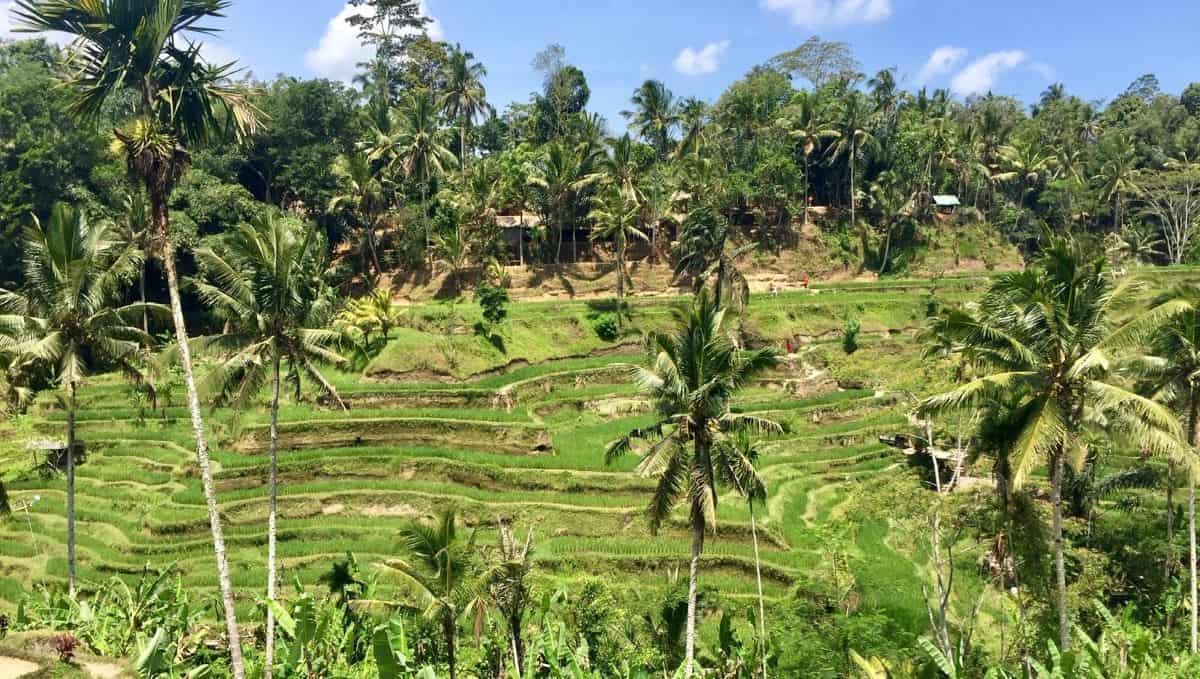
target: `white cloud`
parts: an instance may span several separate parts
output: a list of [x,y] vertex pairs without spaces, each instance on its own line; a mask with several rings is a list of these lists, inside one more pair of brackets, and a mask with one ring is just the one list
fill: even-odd
[[815,29],[865,23],[874,23],[882,21],[890,17],[893,10],[891,0],[761,0],[762,6],[768,10],[787,13],[794,25],[810,29]]
[[1044,62],[1034,62],[1029,65],[1029,69],[1036,73],[1048,82],[1054,82],[1057,78],[1057,71],[1053,66]]
[[954,77],[951,83],[951,89],[957,94],[964,96],[984,93],[991,90],[999,76],[1013,69],[1028,60],[1028,54],[1020,50],[1010,50],[990,53],[972,62]]
[[924,85],[939,77],[948,73],[958,65],[968,55],[968,50],[964,48],[951,46],[944,46],[934,49],[929,58],[918,74],[916,81],[918,85]]
[[679,73],[690,76],[696,76],[714,73],[719,69],[731,44],[727,39],[719,42],[709,43],[699,50],[686,46],[678,55],[674,61],[674,67]]
[[[348,81],[354,76],[357,64],[368,60],[372,54],[371,48],[362,44],[358,36],[358,29],[346,22],[349,17],[361,13],[366,14],[369,8],[356,8],[346,4],[338,14],[330,20],[324,34],[315,48],[308,51],[305,56],[305,64],[317,75]],[[436,19],[425,28],[433,40],[444,40],[444,30],[440,23]],[[423,0],[420,3],[420,11],[425,16],[430,16],[427,3]]]

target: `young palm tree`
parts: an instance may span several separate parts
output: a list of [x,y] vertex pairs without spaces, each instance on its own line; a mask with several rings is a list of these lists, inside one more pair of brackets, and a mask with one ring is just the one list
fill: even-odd
[[653,401],[659,421],[651,427],[636,430],[607,446],[606,458],[609,462],[632,451],[634,439],[650,439],[654,441],[645,451],[637,472],[659,480],[647,511],[651,531],[656,534],[675,508],[686,499],[692,543],[690,567],[685,676],[692,677],[694,670],[699,565],[707,530],[716,530],[717,483],[733,478],[750,478],[739,457],[720,454],[725,448],[713,445],[721,432],[744,428],[774,429],[776,425],[754,417],[732,413],[731,402],[753,377],[776,366],[779,358],[773,350],[739,351],[725,314],[705,289],[700,291],[690,309],[675,309],[676,332],[650,336],[652,367],[635,369],[635,381]]
[[680,109],[672,93],[660,80],[647,80],[636,89],[631,99],[634,109],[630,111],[623,111],[622,115],[630,122],[630,126],[655,149],[660,160],[665,159],[670,152],[673,141],[670,133],[681,123]]
[[164,265],[174,324],[187,389],[202,484],[204,489],[229,640],[232,671],[236,679],[245,677],[230,577],[208,455],[208,450],[179,291],[168,206],[169,195],[191,162],[192,151],[223,135],[242,137],[256,130],[258,114],[241,89],[228,84],[234,65],[211,66],[200,56],[200,45],[189,42],[188,37],[213,33],[202,22],[220,17],[229,4],[226,0],[15,0],[13,14],[21,30],[65,32],[76,40],[71,63],[77,70],[70,83],[78,92],[73,111],[83,117],[95,119],[118,92],[131,92],[136,100],[136,117],[130,125],[116,133],[116,149],[124,155],[130,172],[144,184],[151,207],[153,249]]
[[601,175],[592,171],[592,160],[581,146],[574,146],[562,141],[554,141],[547,145],[542,153],[534,162],[527,182],[544,193],[548,210],[548,217],[557,222],[558,235],[555,259],[555,264],[561,263],[563,235],[569,213],[574,211],[577,193],[600,180]]
[[607,178],[611,182],[631,201],[641,201],[639,180],[640,170],[637,160],[634,154],[634,142],[627,132],[626,134],[611,141],[611,153],[605,156],[600,164],[602,170]]
[[10,336],[14,354],[50,366],[66,394],[66,474],[68,590],[72,597],[76,593],[75,508],[75,431],[77,406],[76,391],[93,364],[120,364],[133,358],[148,337],[128,320],[146,308],[144,304],[116,308],[123,287],[133,279],[142,260],[142,252],[103,226],[91,226],[78,208],[61,203],[55,206],[46,225],[38,221],[24,233],[24,262],[25,286],[20,292],[0,291],[0,333]]
[[877,140],[870,128],[870,117],[867,103],[859,92],[853,91],[846,95],[842,102],[837,125],[837,135],[830,150],[833,158],[845,158],[848,164],[849,178],[851,225],[856,224],[856,166],[866,151],[877,144]]
[[525,645],[523,637],[523,622],[525,613],[531,602],[532,596],[530,585],[527,579],[533,566],[531,555],[533,547],[533,534],[531,530],[523,543],[515,539],[510,521],[500,520],[498,524],[499,541],[498,557],[489,564],[481,578],[486,587],[491,603],[502,616],[509,633],[515,676],[523,676]]
[[1047,459],[1051,480],[1052,530],[1061,647],[1069,648],[1071,620],[1068,609],[1063,532],[1063,490],[1065,465],[1069,462],[1078,467],[1088,457],[1083,432],[1103,418],[1111,425],[1135,433],[1152,452],[1177,455],[1179,426],[1166,408],[1117,384],[1110,376],[1111,352],[1122,344],[1129,332],[1115,329],[1112,311],[1128,301],[1131,286],[1114,287],[1105,273],[1104,259],[1085,256],[1077,242],[1068,237],[1052,239],[1038,260],[1025,271],[1007,274],[996,281],[981,301],[979,318],[964,314],[947,317],[939,328],[953,343],[969,353],[975,366],[984,374],[947,393],[926,399],[919,410],[924,415],[955,409],[1017,404],[1008,410],[1014,414],[1015,443],[1007,457],[1012,470],[1011,486],[1019,488],[1039,462]]
[[338,158],[333,167],[334,175],[340,179],[342,193],[331,198],[329,209],[333,211],[348,209],[363,227],[363,236],[377,275],[382,275],[383,271],[379,257],[375,234],[380,220],[386,211],[387,205],[385,188],[377,167],[365,153],[352,153]]
[[437,107],[432,94],[428,90],[420,89],[408,95],[401,107],[392,114],[399,117],[392,126],[394,133],[379,135],[370,153],[371,161],[382,160],[393,170],[399,169],[405,178],[419,184],[424,223],[427,259],[432,257],[428,197],[431,180],[442,176],[457,163],[452,151],[444,145],[444,133],[439,124]]
[[646,235],[637,225],[639,210],[638,205],[618,186],[614,184],[600,194],[589,216],[594,225],[591,235],[592,240],[613,240],[616,253],[616,312],[618,333],[622,325],[622,304],[624,292],[625,266],[625,258],[628,242],[632,238],[644,241],[648,240]]
[[[455,511],[451,509],[443,512],[434,523],[412,522],[401,529],[402,546],[413,561],[392,561],[387,564],[401,575],[416,593],[419,608],[427,618],[441,624],[446,645],[450,678],[457,679],[457,661],[456,657],[458,618],[467,611],[481,617],[486,611],[483,600],[476,594],[474,586],[474,532],[465,540],[458,535]],[[481,624],[482,617],[475,624]]]
[[[205,276],[193,282],[200,296],[230,330],[204,343],[224,356],[208,377],[206,386],[218,404],[234,406],[239,411],[250,408],[268,379],[271,386],[268,522],[267,601],[275,602],[277,585],[277,508],[278,418],[283,362],[288,362],[287,377],[299,397],[303,378],[312,379],[320,393],[341,404],[335,388],[321,374],[319,364],[343,364],[346,360],[328,348],[338,341],[337,333],[323,328],[328,320],[326,297],[323,293],[324,246],[311,229],[268,214],[232,232],[219,249],[203,248],[195,252]],[[264,677],[271,679],[274,662],[274,611],[267,607]]]
[[672,213],[674,202],[674,187],[660,167],[644,178],[638,191],[642,222],[650,233],[650,265],[657,263],[659,243],[659,230],[664,223],[677,223]]
[[460,122],[460,164],[465,168],[468,163],[467,139],[470,126],[475,119],[486,115],[492,109],[487,103],[487,91],[481,80],[487,76],[487,69],[483,64],[473,61],[475,55],[456,46],[450,49],[445,68],[446,91],[441,96],[442,107],[449,118]]

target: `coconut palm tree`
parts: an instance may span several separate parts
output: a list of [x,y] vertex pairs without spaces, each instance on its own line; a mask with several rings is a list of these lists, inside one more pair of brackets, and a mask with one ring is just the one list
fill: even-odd
[[78,208],[62,203],[55,205],[45,225],[35,218],[23,237],[25,285],[21,291],[0,291],[0,333],[8,336],[13,355],[49,366],[66,394],[66,472],[68,591],[74,597],[76,590],[75,507],[75,458],[77,389],[95,365],[120,365],[134,358],[147,336],[128,320],[147,308],[145,304],[117,307],[123,288],[134,278],[143,258],[141,250],[128,244],[119,234],[103,225],[90,225]]
[[918,411],[924,416],[955,409],[1010,405],[1014,418],[1015,443],[1007,455],[1013,488],[1020,488],[1038,463],[1047,460],[1051,479],[1052,532],[1061,647],[1069,647],[1071,620],[1068,608],[1063,533],[1063,490],[1065,465],[1080,466],[1087,458],[1084,431],[1102,421],[1136,435],[1151,452],[1178,455],[1178,424],[1166,408],[1121,386],[1111,375],[1112,352],[1128,340],[1129,331],[1116,329],[1112,311],[1127,301],[1133,285],[1114,287],[1106,273],[1104,258],[1086,256],[1072,237],[1052,238],[1047,234],[1048,246],[1028,270],[1007,274],[995,281],[979,304],[979,316],[964,314],[947,317],[939,328],[953,344],[966,350],[981,375],[948,392],[925,400]]
[[415,592],[417,608],[429,619],[441,624],[446,645],[450,679],[457,679],[457,642],[458,620],[467,611],[477,616],[476,625],[481,625],[486,610],[483,598],[476,593],[474,553],[475,532],[465,539],[458,535],[455,510],[451,509],[444,512],[432,523],[413,521],[400,530],[401,546],[412,561],[396,560],[388,562],[388,566],[395,570]]
[[690,564],[685,676],[690,678],[694,673],[699,565],[707,532],[716,528],[717,484],[728,479],[722,465],[734,462],[733,457],[714,453],[714,443],[721,432],[744,428],[773,429],[775,425],[751,416],[732,413],[732,401],[749,380],[778,364],[778,355],[772,350],[740,351],[725,312],[705,289],[700,291],[690,309],[674,309],[676,328],[674,334],[653,334],[649,339],[651,367],[637,367],[634,381],[653,402],[658,421],[650,427],[635,430],[606,447],[607,462],[632,452],[636,438],[650,441],[637,468],[639,474],[659,480],[646,512],[652,532],[657,533],[676,507],[686,501],[692,544]]
[[999,169],[992,177],[995,182],[1017,182],[1019,189],[1018,208],[1024,210],[1026,198],[1056,165],[1055,156],[1039,142],[1019,140],[998,149]]
[[852,90],[843,98],[836,125],[837,133],[830,151],[832,159],[845,158],[848,164],[850,199],[850,213],[852,225],[856,223],[856,166],[866,152],[877,144],[877,140],[870,128],[870,112],[862,94]]
[[630,201],[637,202],[641,200],[640,191],[641,187],[639,181],[641,173],[637,158],[634,153],[634,142],[627,132],[626,134],[613,140],[610,145],[610,153],[602,158],[600,164],[600,169],[606,176],[607,180],[617,187]]
[[1098,173],[1093,179],[1100,184],[1101,198],[1112,205],[1113,213],[1113,227],[1115,231],[1121,231],[1123,227],[1123,199],[1138,195],[1141,191],[1138,181],[1136,151],[1131,137],[1118,137],[1117,142],[1111,147]]
[[[206,391],[215,395],[215,403],[242,411],[251,406],[268,380],[271,387],[267,538],[267,602],[277,600],[277,509],[278,417],[284,362],[288,363],[286,376],[299,397],[303,379],[312,380],[320,394],[342,404],[335,388],[320,372],[320,364],[345,364],[345,360],[329,347],[337,342],[338,334],[324,328],[330,316],[322,279],[325,262],[324,245],[312,229],[268,213],[230,233],[219,248],[200,248],[195,253],[205,275],[192,282],[201,298],[228,329],[222,335],[206,339],[204,344],[223,357],[206,379]],[[271,679],[274,662],[274,610],[267,606],[264,678]]]
[[474,55],[469,51],[462,50],[460,46],[456,45],[449,50],[448,57],[444,67],[445,89],[441,96],[442,107],[448,117],[460,122],[460,164],[465,168],[468,163],[467,141],[469,129],[475,119],[486,116],[492,109],[487,102],[487,91],[482,81],[487,75],[487,69],[483,64],[473,61]]
[[[146,261],[149,256],[150,215],[147,203],[143,194],[139,192],[130,192],[124,197],[122,203],[122,210],[118,218],[118,222],[121,228],[122,235],[131,246],[139,248],[146,254],[138,272],[138,280],[139,298],[142,304],[146,304]],[[148,337],[149,333],[149,311],[144,309],[142,316],[142,330]]]
[[427,261],[431,261],[432,256],[428,196],[431,181],[446,174],[457,162],[452,152],[444,143],[444,132],[439,125],[437,108],[433,96],[428,90],[418,89],[408,95],[400,108],[393,111],[392,115],[397,118],[392,125],[392,132],[378,134],[369,156],[372,161],[382,160],[393,171],[400,171],[407,180],[417,182],[419,186],[424,224]]
[[345,208],[351,212],[355,221],[362,225],[363,237],[377,275],[383,275],[379,257],[376,236],[376,229],[387,208],[386,192],[378,164],[372,162],[366,153],[356,152],[348,155],[339,156],[333,167],[333,173],[339,179],[341,193],[331,199],[329,208],[332,213]]
[[259,115],[241,88],[229,84],[235,64],[212,66],[201,57],[201,46],[189,40],[215,31],[203,22],[221,17],[230,3],[225,0],[16,0],[12,11],[19,30],[52,31],[70,35],[75,39],[70,86],[78,93],[72,109],[76,115],[95,120],[114,96],[125,91],[133,95],[137,114],[130,124],[117,131],[115,147],[125,158],[130,172],[144,184],[151,209],[153,250],[163,263],[196,443],[198,465],[207,505],[230,648],[231,668],[235,679],[245,677],[230,577],[210,467],[206,439],[179,290],[168,205],[169,195],[192,161],[192,152],[219,138],[229,136],[242,138],[256,131]]
[[[1128,344],[1145,344],[1145,355],[1136,357],[1128,363],[1133,373],[1148,383],[1147,391],[1154,399],[1171,407],[1180,415],[1190,456],[1200,455],[1200,287],[1193,283],[1183,283],[1164,291],[1152,301],[1150,309],[1127,325],[1125,334]],[[1194,654],[1200,646],[1200,611],[1197,602],[1196,474],[1189,469],[1188,483],[1189,559],[1191,614],[1191,647]],[[1191,467],[1184,459],[1183,466]]]
[[811,172],[811,160],[813,155],[825,141],[838,137],[838,130],[830,124],[818,113],[816,96],[806,91],[801,91],[794,96],[781,120],[786,125],[789,135],[799,146],[804,162],[804,202],[803,223],[807,226],[809,219],[809,192]]
[[670,152],[673,143],[672,132],[681,122],[680,108],[671,92],[661,81],[647,80],[636,89],[631,99],[634,109],[629,111],[622,111],[622,115],[630,122],[630,128],[634,130],[654,148],[660,160],[665,159]]
[[763,590],[755,509],[756,503],[765,506],[767,491],[765,482],[757,472],[757,463],[761,455],[757,440],[745,429],[740,429],[723,437],[714,449],[714,457],[718,471],[727,486],[734,488],[747,501],[754,553],[758,601],[758,629],[760,646],[761,676],[765,679],[767,675],[767,641],[765,619],[765,602]]
[[614,244],[616,256],[616,306],[617,328],[619,333],[622,325],[622,304],[624,291],[625,267],[625,257],[628,243],[631,238],[647,241],[647,236],[638,226],[639,205],[618,185],[612,184],[599,195],[588,217],[594,224],[591,234],[592,240],[611,240]]
[[749,288],[748,281],[738,267],[738,259],[756,245],[752,243],[737,249],[731,246],[728,220],[707,206],[702,206],[691,211],[684,221],[679,239],[675,273],[677,277],[689,274],[693,277],[695,288],[699,290],[711,280],[713,284],[713,301],[719,307],[730,306],[740,310],[749,300]]
[[545,146],[543,153],[533,162],[528,182],[544,194],[548,217],[557,222],[558,236],[555,258],[555,264],[561,263],[563,233],[570,214],[574,209],[577,195],[583,190],[600,180],[602,175],[593,171],[593,162],[581,145],[572,145],[563,141],[554,141]]
[[674,187],[660,166],[644,178],[638,191],[642,222],[649,231],[650,239],[650,262],[652,266],[658,260],[659,232],[663,223],[676,223],[676,219],[671,212],[674,205]]
[[503,618],[509,633],[515,676],[523,676],[525,645],[523,637],[523,619],[532,599],[531,587],[527,579],[532,569],[533,532],[529,532],[524,543],[514,539],[511,521],[499,520],[498,525],[498,558],[492,559],[481,578],[486,587],[491,603]]

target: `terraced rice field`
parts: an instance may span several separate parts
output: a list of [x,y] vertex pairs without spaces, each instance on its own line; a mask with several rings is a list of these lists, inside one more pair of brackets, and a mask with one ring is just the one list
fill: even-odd
[[[502,516],[533,532],[541,577],[553,582],[597,575],[636,589],[662,587],[678,577],[690,545],[682,513],[656,537],[649,534],[643,513],[653,482],[635,475],[633,457],[606,467],[604,445],[651,418],[628,378],[628,364],[642,360],[634,344],[592,347],[591,356],[530,361],[472,378],[439,375],[406,378],[392,370],[388,381],[341,373],[335,378],[350,406],[349,412],[287,402],[281,410],[280,545],[284,581],[312,582],[350,551],[364,564],[378,564],[398,555],[397,528],[404,522],[455,505],[483,543],[495,540],[495,523]],[[785,367],[744,391],[738,408],[778,420],[788,431],[766,442],[762,469],[771,496],[760,525],[766,593],[779,598],[797,583],[826,577],[829,571],[828,526],[837,524],[853,489],[902,473],[902,457],[876,442],[879,434],[905,427],[913,392],[938,388],[949,369],[924,363],[912,334],[922,325],[933,287],[940,301],[965,299],[981,286],[979,278],[870,287],[847,286],[754,300],[743,321],[748,339],[781,346],[787,336],[804,345]],[[216,589],[208,531],[186,412],[176,404],[148,413],[131,404],[128,388],[115,375],[92,379],[83,393],[79,436],[89,444],[88,461],[78,469],[79,560],[84,587],[97,587],[114,575],[133,577],[145,566],[178,566],[188,586],[207,593]],[[25,439],[61,432],[63,416],[50,398],[42,398],[34,414],[1,433],[0,462],[15,504],[40,496],[30,511],[0,524],[0,609],[13,606],[23,587],[66,579],[64,480],[43,477],[30,468]],[[208,412],[220,504],[240,608],[251,609],[254,594],[265,590],[266,409]],[[748,507],[734,496],[721,497],[718,534],[707,542],[703,582],[730,597],[750,597],[755,590]],[[854,528],[848,559],[858,581],[906,591],[889,606],[920,605],[915,568],[890,551],[887,522]],[[860,352],[848,357],[840,348],[839,329],[848,315],[861,319],[864,331]],[[544,314],[562,313],[563,304],[522,304],[513,313],[515,323],[545,324]],[[665,318],[666,301],[637,302],[633,315],[639,319]],[[389,588],[385,569],[377,569],[383,589]]]

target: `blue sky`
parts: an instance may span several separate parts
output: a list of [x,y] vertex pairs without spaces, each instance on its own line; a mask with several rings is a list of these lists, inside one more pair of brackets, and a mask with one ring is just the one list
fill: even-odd
[[[491,100],[499,108],[539,87],[539,77],[529,65],[535,53],[551,42],[565,45],[569,60],[584,69],[594,94],[591,107],[605,115],[616,128],[622,125],[618,115],[635,86],[648,76],[664,80],[677,95],[712,99],[755,64],[796,46],[813,34],[850,43],[867,72],[894,65],[904,86],[952,87],[959,96],[987,89],[1033,101],[1049,82],[1062,80],[1070,91],[1087,99],[1109,99],[1142,73],[1155,72],[1167,91],[1178,92],[1192,80],[1200,80],[1200,51],[1195,42],[1200,21],[1200,3],[1195,0],[1152,0],[1142,3],[1107,0],[605,0],[424,0],[428,14],[435,18],[434,36],[470,48],[489,69],[487,83]],[[235,0],[219,42],[209,47],[215,57],[241,59],[259,78],[281,73],[347,79],[361,56],[351,29],[344,25],[345,0]],[[0,0],[0,36],[5,35],[8,0]]]

